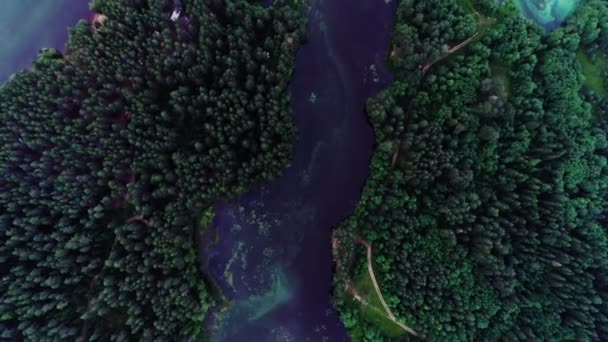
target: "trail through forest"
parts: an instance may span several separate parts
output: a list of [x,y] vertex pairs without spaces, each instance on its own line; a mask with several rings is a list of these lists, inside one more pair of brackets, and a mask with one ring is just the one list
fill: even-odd
[[[385,301],[380,288],[376,279],[372,261],[372,248],[370,243],[363,239],[357,236],[356,242],[363,245],[366,249],[367,259],[367,269],[375,290],[381,302],[384,309],[383,315],[384,315],[398,325],[404,330],[409,333],[415,336],[419,336],[416,331],[399,321],[392,312],[389,307]],[[358,301],[364,305],[371,305],[359,295],[354,287],[351,287],[351,292],[354,298]],[[378,310],[378,309],[372,306],[373,309]]]

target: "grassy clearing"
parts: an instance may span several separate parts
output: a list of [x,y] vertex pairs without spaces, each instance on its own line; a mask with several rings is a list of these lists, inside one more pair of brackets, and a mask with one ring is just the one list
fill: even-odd
[[511,68],[506,65],[498,64],[500,65],[494,65],[490,67],[492,78],[496,80],[500,84],[500,88],[498,92],[500,96],[507,99],[511,96],[512,92],[511,75]]
[[356,280],[355,287],[359,295],[365,300],[372,306],[376,307],[381,310],[383,309],[382,303],[374,287],[373,282],[366,266]]
[[403,336],[407,334],[400,326],[386,316],[382,310],[376,307],[369,305],[365,305],[361,304],[361,313],[363,318],[370,323],[377,327],[385,336],[393,338]]
[[577,53],[577,59],[581,66],[583,74],[585,78],[585,85],[597,94],[604,97],[608,95],[608,90],[602,75],[605,70],[608,70],[608,57],[603,54],[597,58],[597,60],[594,64],[583,51],[579,50]]
[[470,14],[474,14],[477,12],[471,1],[472,0],[459,0],[458,2],[466,12]]
[[401,327],[389,318],[384,311],[380,298],[375,289],[371,277],[366,267],[357,279],[355,285],[357,292],[368,304],[359,303],[361,316],[364,320],[374,325],[385,335],[393,338],[403,336],[408,333]]

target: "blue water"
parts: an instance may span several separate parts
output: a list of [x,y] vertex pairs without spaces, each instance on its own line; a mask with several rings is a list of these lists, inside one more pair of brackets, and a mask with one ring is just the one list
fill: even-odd
[[80,18],[85,18],[89,15],[88,0],[0,0],[0,83],[4,83],[11,74],[21,71],[31,66],[32,61],[36,59],[38,52],[41,48],[55,48],[61,50],[67,40],[68,34],[67,27],[75,25]]
[[353,211],[368,173],[368,166],[373,148],[373,132],[364,114],[365,100],[387,86],[391,80],[385,65],[393,16],[396,6],[395,1],[369,0],[312,1],[309,16],[308,43],[299,51],[290,91],[298,135],[291,166],[276,180],[244,196],[236,202],[220,204],[214,224],[219,227],[220,242],[207,251],[211,273],[228,296],[236,301],[213,341],[348,341],[346,332],[330,302],[333,261],[330,246],[331,229]]

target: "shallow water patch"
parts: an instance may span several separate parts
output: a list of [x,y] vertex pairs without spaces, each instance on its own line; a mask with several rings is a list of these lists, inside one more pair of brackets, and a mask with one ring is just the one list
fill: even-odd
[[567,19],[568,16],[574,12],[580,3],[580,0],[517,0],[516,3],[517,6],[524,16],[533,21],[544,28],[545,30],[550,31],[556,28]]

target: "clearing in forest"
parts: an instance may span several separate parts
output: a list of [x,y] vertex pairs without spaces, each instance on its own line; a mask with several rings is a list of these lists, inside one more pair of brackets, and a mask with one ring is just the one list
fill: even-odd
[[603,54],[598,55],[596,60],[592,61],[586,53],[580,50],[577,53],[577,59],[581,66],[583,74],[585,78],[585,85],[598,95],[603,97],[608,96],[608,89],[603,78],[604,73],[608,71],[608,57]]
[[359,301],[361,312],[361,316],[367,321],[377,327],[384,334],[389,337],[395,338],[407,334],[407,332],[387,315],[383,307],[380,297],[375,289],[370,275],[366,267],[356,280],[355,286],[355,290],[360,299],[354,298],[354,299]]
[[512,92],[511,81],[511,68],[507,65],[499,64],[495,64],[490,67],[491,74],[493,79],[497,81],[500,86],[499,87],[497,95],[507,99],[511,96]]

